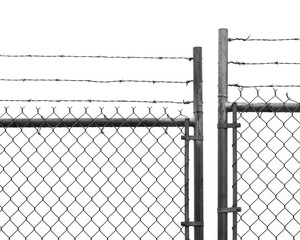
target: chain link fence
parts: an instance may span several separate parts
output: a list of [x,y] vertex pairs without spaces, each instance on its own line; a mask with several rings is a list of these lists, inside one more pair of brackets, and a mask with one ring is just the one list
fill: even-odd
[[184,239],[184,227],[180,226],[185,217],[185,203],[184,187],[189,183],[185,181],[184,170],[186,164],[184,156],[184,141],[180,138],[184,133],[184,121],[186,117],[180,112],[172,118],[165,108],[158,113],[150,108],[142,114],[133,108],[125,113],[118,108],[108,115],[102,107],[96,111],[85,108],[80,111],[68,108],[63,114],[53,107],[48,115],[40,113],[44,109],[34,109],[28,112],[26,108],[17,109],[3,108],[0,120],[0,239],[151,239]]
[[233,188],[237,190],[237,201],[234,205],[241,207],[242,211],[237,213],[237,221],[233,227],[237,234],[234,239],[252,240],[255,239],[266,240],[272,239],[285,240],[300,239],[300,112],[300,103],[291,99],[287,93],[271,88],[264,88],[261,94],[260,88],[235,86],[234,89],[237,93],[237,122],[241,124],[241,127],[237,129],[237,152],[236,167],[233,165],[237,172],[237,181],[233,183]]

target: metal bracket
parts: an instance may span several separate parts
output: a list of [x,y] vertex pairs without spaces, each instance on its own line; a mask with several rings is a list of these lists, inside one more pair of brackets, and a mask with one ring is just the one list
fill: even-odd
[[198,136],[184,136],[186,135],[180,137],[182,138],[180,139],[185,140],[189,140],[187,141],[192,140],[198,141],[196,140],[203,141],[203,138]]
[[190,227],[188,226],[200,227],[204,226],[203,222],[181,222],[181,226]]
[[218,129],[223,129],[232,128],[236,128],[241,127],[241,124],[239,123],[234,123],[220,124],[220,123],[217,125]]
[[241,207],[233,207],[229,208],[218,208],[218,213],[222,213],[237,212],[241,212],[242,211]]

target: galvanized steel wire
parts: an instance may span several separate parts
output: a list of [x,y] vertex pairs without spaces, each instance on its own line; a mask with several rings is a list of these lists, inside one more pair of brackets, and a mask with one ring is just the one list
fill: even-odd
[[249,41],[263,41],[261,42],[265,41],[268,42],[272,41],[276,42],[285,41],[300,41],[300,38],[276,38],[278,39],[274,38],[249,38],[252,36],[250,35],[246,38],[228,38],[228,42],[236,41],[240,41],[244,42]]
[[[74,108],[69,108],[66,114],[61,115],[53,108],[52,112],[42,118],[47,122],[52,119],[63,120],[69,118],[76,119],[77,125],[85,118],[97,119],[102,118],[107,121],[107,126],[97,128],[81,127],[74,128],[70,126],[60,128],[44,126],[40,128],[28,128],[24,126],[19,128],[1,127],[0,121],[0,180],[0,215],[1,239],[21,238],[32,239],[40,238],[65,239],[182,239],[184,235],[183,228],[180,224],[184,219],[184,210],[185,206],[184,187],[189,183],[184,180],[185,161],[183,156],[184,152],[184,142],[180,139],[184,132],[184,126],[153,127],[165,118],[171,119],[186,118],[181,112],[172,116],[165,107],[159,114],[150,109],[141,116],[135,108],[125,114],[118,108],[108,116],[104,108],[100,108],[96,116],[91,116],[87,107],[80,113],[75,113]],[[29,122],[33,119],[41,117],[40,108],[29,114],[25,107],[15,112],[6,107],[1,114],[0,119],[10,119],[14,121],[21,118]],[[141,125],[144,119],[151,118],[156,120],[152,127],[131,127],[126,123],[133,118],[140,119]],[[118,127],[112,127],[115,118],[123,119],[123,124]]]
[[[237,91],[239,91],[238,97],[234,102],[238,104],[240,103],[247,104],[247,108],[238,112],[238,122],[242,126],[236,130],[238,134],[237,141],[237,170],[238,180],[232,184],[237,188],[237,206],[242,207],[242,212],[238,213],[237,226],[237,231],[238,239],[257,239],[266,240],[275,238],[279,240],[292,239],[297,239],[300,235],[300,193],[299,189],[300,179],[300,147],[299,149],[300,130],[299,126],[300,120],[299,112],[285,107],[291,102],[299,108],[300,103],[289,98],[283,99],[275,88],[273,92],[273,96],[264,96],[264,92],[260,90],[258,86],[243,86],[235,85]],[[253,107],[255,103],[263,103],[267,107],[265,108],[258,109]],[[267,108],[270,103],[275,103],[279,106],[275,109]],[[248,94],[250,90],[252,94]],[[256,96],[252,97],[256,92]],[[281,109],[285,109],[284,113]]]
[[[60,83],[64,82],[81,83],[96,83],[100,84],[121,83],[135,83],[168,84],[185,84],[186,86],[194,80],[179,81],[167,80],[132,80],[128,79],[110,80],[103,80],[81,79],[63,79],[57,78],[53,79],[47,78],[0,78],[0,81],[5,82],[56,82]],[[124,59],[135,59],[170,60],[188,60],[192,62],[193,58],[185,57],[164,57],[160,56],[158,57],[136,56],[118,56],[96,55],[53,55],[31,54],[0,54],[0,57],[5,58],[85,58]],[[0,99],[0,102],[53,102],[57,103],[66,102],[86,102],[93,103],[91,102],[114,103],[145,103],[154,104],[158,103],[173,104],[189,104],[193,102],[193,101],[184,100],[180,101],[162,100],[119,100],[115,99],[111,100],[87,99]]]
[[271,62],[247,62],[233,61],[229,61],[228,64],[241,65],[245,66],[248,65],[300,65],[300,62],[281,62],[277,61]]
[[82,79],[62,79],[56,78],[52,79],[46,78],[42,79],[32,78],[1,78],[0,81],[5,82],[64,82],[91,83],[104,83],[102,84],[109,83],[145,83],[158,84],[162,83],[167,84],[184,84],[188,85],[190,83],[194,81],[192,80],[181,81],[161,80],[131,80],[127,79],[113,80],[102,80]]
[[228,84],[229,87],[247,88],[296,88],[300,87],[300,85],[295,84],[283,85],[274,84],[264,85],[248,85],[232,84]]
[[99,103],[141,103],[160,104],[164,103],[167,104],[190,104],[194,102],[192,101],[184,101],[186,100],[181,101],[155,100],[150,101],[144,100],[108,100],[90,99],[0,99],[0,102],[25,102],[29,103],[36,102],[52,102],[56,103],[69,102],[81,102],[94,103],[92,102]]
[[53,55],[33,54],[0,54],[0,57],[9,58],[93,58],[98,59],[102,58],[107,59],[139,59],[158,60],[186,60],[191,61],[194,59],[191,57],[174,57],[160,56],[156,57],[146,56],[118,56],[98,55],[63,55],[65,54],[59,55]]
[[[246,38],[228,38],[228,42],[239,41],[245,42],[249,41],[268,42],[275,42],[294,41],[300,41],[300,38],[277,38],[279,39],[271,38],[262,38],[260,39],[250,38],[251,35],[250,35]],[[241,65],[245,66],[248,65],[300,65],[300,62],[282,62],[278,61],[268,62],[249,62],[233,61],[229,61],[228,64]]]

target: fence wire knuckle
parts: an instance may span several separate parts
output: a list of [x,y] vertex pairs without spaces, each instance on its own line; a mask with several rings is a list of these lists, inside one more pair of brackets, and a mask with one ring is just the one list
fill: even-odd
[[150,109],[141,117],[135,107],[127,114],[118,108],[109,116],[102,106],[96,115],[86,107],[79,113],[70,107],[63,114],[53,108],[47,114],[39,108],[35,109],[35,113],[29,112],[23,107],[16,113],[5,107],[0,118],[0,239],[184,239],[184,227],[180,225],[185,216],[185,198],[184,189],[186,185],[184,169],[186,165],[184,157],[184,142],[180,138],[184,134],[185,118],[181,112],[171,118],[166,107],[158,114]]
[[237,229],[237,235],[238,239],[276,239],[280,240],[289,239],[298,239],[300,236],[300,192],[299,188],[300,180],[300,151],[299,144],[300,130],[299,126],[300,120],[299,109],[300,103],[290,99],[291,98],[284,99],[284,93],[279,93],[278,89],[275,89],[273,97],[268,96],[264,98],[263,93],[257,94],[256,98],[250,99],[249,92],[254,90],[260,86],[245,86],[240,90],[238,85],[233,83],[232,87],[236,87],[240,92],[240,96],[235,101],[237,104],[238,113],[237,121],[241,123],[241,127],[237,129],[237,181],[233,183],[233,188],[237,188],[237,201],[235,204],[241,208],[243,212],[237,213],[237,223],[232,227]]

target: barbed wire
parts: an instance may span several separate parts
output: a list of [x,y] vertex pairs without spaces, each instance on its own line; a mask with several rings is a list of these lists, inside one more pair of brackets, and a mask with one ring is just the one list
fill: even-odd
[[228,64],[243,65],[300,65],[300,62],[281,62],[277,61],[273,62],[245,62],[233,61],[229,61]]
[[0,57],[11,58],[96,58],[115,59],[144,59],[163,60],[186,60],[191,61],[194,59],[191,57],[171,57],[161,56],[157,57],[141,56],[115,56],[95,55],[41,55],[37,54],[29,55],[18,55],[4,54],[0,54]]
[[300,41],[300,38],[291,38],[273,39],[275,38],[271,39],[263,38],[260,39],[250,38],[251,35],[250,35],[246,38],[228,38],[228,42],[237,41]]
[[161,103],[174,104],[190,104],[194,102],[192,101],[188,101],[184,100],[182,101],[172,101],[164,100],[166,101],[156,100],[149,101],[139,100],[108,100],[88,99],[0,99],[0,102],[25,102],[29,103],[38,102],[53,102],[57,103],[68,102],[86,102],[91,103],[95,102],[100,103],[98,102],[105,103],[146,103],[157,104]]
[[229,87],[233,87],[246,88],[281,88],[296,87],[300,87],[300,85],[278,85],[274,84],[264,85],[248,85],[232,84],[228,84]]
[[173,84],[184,84],[188,85],[189,83],[193,82],[193,80],[179,81],[159,80],[123,80],[125,79],[117,80],[106,80],[102,81],[86,79],[38,79],[24,78],[19,79],[1,78],[0,81],[13,82],[78,82],[97,83],[150,83],[154,84],[158,83]]

